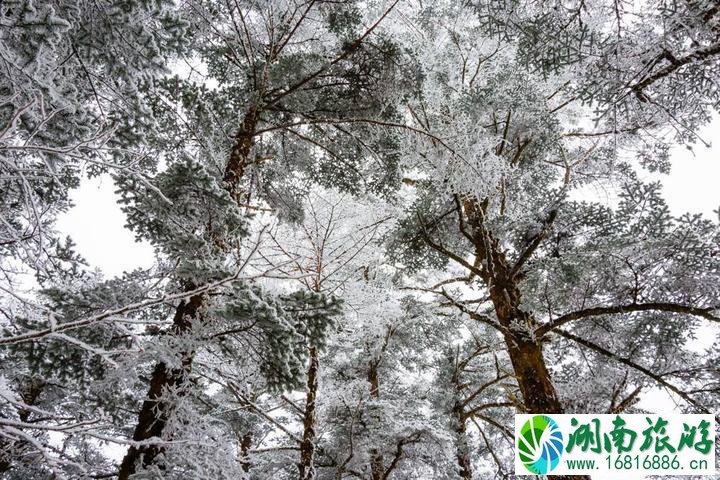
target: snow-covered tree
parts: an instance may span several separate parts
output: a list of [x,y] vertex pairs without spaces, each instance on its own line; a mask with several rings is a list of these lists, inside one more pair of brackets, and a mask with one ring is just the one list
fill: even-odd
[[[512,474],[512,412],[634,412],[647,391],[665,390],[684,412],[718,411],[717,352],[699,352],[694,340],[715,334],[720,317],[720,228],[716,219],[670,213],[659,184],[643,181],[643,172],[668,173],[672,145],[706,143],[697,133],[719,107],[720,11],[714,2],[501,0],[486,1],[226,0],[24,0],[0,5],[0,406],[0,478],[296,479],[505,478]],[[90,175],[111,175],[128,229],[155,249],[155,266],[107,279],[55,232],[54,218],[71,207],[68,193]]]

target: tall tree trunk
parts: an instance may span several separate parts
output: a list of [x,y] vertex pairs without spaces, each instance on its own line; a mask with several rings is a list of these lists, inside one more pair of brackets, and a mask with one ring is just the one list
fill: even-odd
[[241,193],[240,186],[240,182],[244,175],[245,170],[249,163],[249,155],[254,143],[254,135],[260,116],[262,109],[258,106],[251,106],[244,117],[242,126],[235,138],[235,142],[231,151],[224,173],[223,179],[225,183],[224,188],[238,201]]
[[466,480],[471,480],[473,476],[472,471],[472,465],[470,455],[469,444],[467,436],[467,419],[465,409],[462,403],[460,392],[458,370],[453,375],[452,381],[455,387],[455,401],[452,411],[452,416],[455,423],[454,428],[456,435],[456,456],[458,464],[458,472],[461,479]]
[[319,363],[317,347],[309,347],[309,356],[310,362],[307,374],[307,387],[306,402],[303,421],[303,438],[300,447],[299,480],[313,480],[315,477],[314,456],[315,448],[315,422],[316,398],[318,382],[318,371]]
[[10,447],[10,442],[6,440],[2,439],[0,442],[0,458],[0,474],[1,474],[9,470],[11,466],[11,460],[8,454]]
[[530,413],[563,413],[563,408],[559,400],[549,372],[545,363],[541,347],[536,341],[520,335],[507,335],[505,339],[513,367],[523,398],[526,409]]
[[[464,209],[473,230],[472,234],[478,261],[476,264],[481,265],[481,276],[488,287],[490,298],[500,325],[504,328],[504,338],[517,382],[519,386],[527,413],[563,413],[564,409],[558,398],[551,376],[544,359],[540,342],[532,334],[537,325],[534,317],[520,308],[521,296],[517,274],[509,263],[497,239],[493,238],[487,230],[484,221],[484,210],[486,205],[480,205],[472,201],[465,201]],[[576,475],[568,476],[548,476],[554,480],[588,480],[590,476]]]
[[252,444],[252,434],[253,433],[249,432],[242,435],[240,439],[240,465],[243,472],[247,473],[250,471],[251,465],[249,458],[249,451]]
[[[563,408],[557,397],[556,391],[544,359],[541,344],[528,333],[535,327],[535,320],[530,315],[519,308],[520,294],[515,281],[511,279],[504,279],[491,290],[490,297],[500,324],[505,328],[504,338],[513,368],[523,399],[524,404],[528,413],[563,413]],[[496,255],[502,255],[498,251]]]
[[467,431],[465,413],[460,405],[456,405],[453,410],[453,414],[456,424],[455,428],[457,437],[456,442],[457,458],[459,470],[458,470],[460,478],[464,480],[470,480],[473,478],[468,439],[467,438]]
[[469,443],[467,436],[467,417],[463,403],[460,376],[462,367],[452,358],[453,370],[451,381],[454,388],[454,402],[451,414],[454,423],[453,427],[456,435],[455,443],[459,477],[464,480],[472,480],[472,465],[470,457]]
[[476,264],[480,266],[481,275],[488,289],[498,321],[504,329],[504,338],[527,413],[563,413],[563,408],[559,401],[542,353],[541,345],[531,333],[537,325],[533,316],[520,308],[521,294],[516,275],[497,239],[492,237],[484,222],[484,210],[487,205],[468,200],[464,202],[464,209],[473,230],[472,235],[474,241],[477,258]]
[[[157,364],[151,378],[149,391],[142,405],[132,440],[139,442],[161,437],[172,408],[172,404],[162,399],[163,395],[170,389],[181,387],[191,370],[194,352],[182,352],[182,368],[171,369],[163,362]],[[118,480],[127,480],[136,470],[140,460],[143,467],[152,464],[158,454],[162,452],[163,448],[157,445],[148,444],[137,446],[131,446],[122,461],[118,474]],[[191,327],[192,320],[196,318],[204,299],[199,295],[194,295],[187,301],[183,300],[177,307],[173,323],[173,334],[180,335],[189,331]]]
[[[153,438],[161,438],[166,424],[172,411],[173,404],[162,400],[162,396],[168,389],[180,387],[191,371],[194,352],[182,352],[182,369],[170,369],[162,362],[157,364],[153,372],[149,389],[140,411],[133,437],[135,441],[144,441]],[[234,139],[234,143],[223,175],[224,187],[238,202],[241,193],[240,183],[248,163],[261,110],[259,106],[252,106],[245,115],[242,125]],[[137,469],[139,460],[143,467],[151,464],[163,449],[157,445],[130,446],[121,463],[118,474],[118,480],[127,480]],[[176,310],[173,322],[173,334],[185,334],[191,329],[192,319],[196,318],[204,300],[202,295],[194,295],[187,301],[181,301]],[[222,239],[212,239],[222,244]]]
[[[384,460],[383,456],[378,449],[374,448],[370,450],[371,458],[371,476],[372,480],[385,480],[385,473]],[[370,397],[375,400],[379,399],[380,392],[379,387],[378,362],[372,359],[369,364],[367,379],[370,385]]]

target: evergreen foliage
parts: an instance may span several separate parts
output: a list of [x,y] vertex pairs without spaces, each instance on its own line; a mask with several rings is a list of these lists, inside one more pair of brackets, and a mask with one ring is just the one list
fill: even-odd
[[[513,412],[652,412],[648,399],[660,392],[682,412],[716,413],[720,404],[717,338],[720,319],[720,223],[700,215],[673,215],[662,194],[672,146],[705,143],[697,132],[717,113],[720,57],[720,7],[709,1],[631,3],[605,0],[341,1],[309,0],[11,0],[0,7],[0,479],[432,479],[511,478]],[[55,230],[56,218],[73,207],[68,193],[98,174],[111,179],[128,231],[154,248],[155,265],[109,278]]]

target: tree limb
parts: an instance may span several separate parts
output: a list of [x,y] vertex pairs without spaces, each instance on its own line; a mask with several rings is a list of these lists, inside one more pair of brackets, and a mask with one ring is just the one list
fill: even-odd
[[[692,62],[701,61],[708,59],[720,53],[720,42],[706,47],[696,50],[689,54],[678,59],[674,57],[670,64],[650,75],[645,77],[640,81],[631,87],[631,89],[641,101],[646,101],[643,90],[658,81],[668,76],[680,68]],[[659,56],[667,59],[667,55],[665,52]]]
[[592,307],[569,313],[540,326],[535,332],[537,337],[541,337],[557,328],[574,321],[596,316],[609,315],[645,311],[658,311],[687,314],[701,317],[716,322],[720,322],[720,317],[716,316],[711,313],[720,307],[714,307],[702,308],[667,302],[649,302],[647,303],[636,303],[623,305],[600,307]]
[[555,330],[554,333],[581,345],[599,354],[609,358],[634,369],[642,373],[659,384],[681,397],[684,400],[695,407],[700,411],[708,414],[712,413],[707,408],[700,404],[686,393],[676,386],[666,381],[661,375],[657,374],[629,359],[618,355],[610,351],[599,345],[563,330]]
[[550,229],[556,218],[558,213],[556,209],[554,209],[549,212],[548,217],[544,220],[542,229],[530,242],[523,252],[519,256],[510,273],[511,278],[517,275],[520,270],[533,254],[542,242],[547,236],[550,231]]

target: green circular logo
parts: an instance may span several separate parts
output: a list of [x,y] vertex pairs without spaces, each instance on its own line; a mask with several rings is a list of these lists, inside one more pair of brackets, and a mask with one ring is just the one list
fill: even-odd
[[542,415],[536,415],[530,419],[522,426],[517,443],[520,460],[531,473],[538,475],[545,475],[554,469],[559,463],[564,449],[563,436],[556,422],[548,416]]

